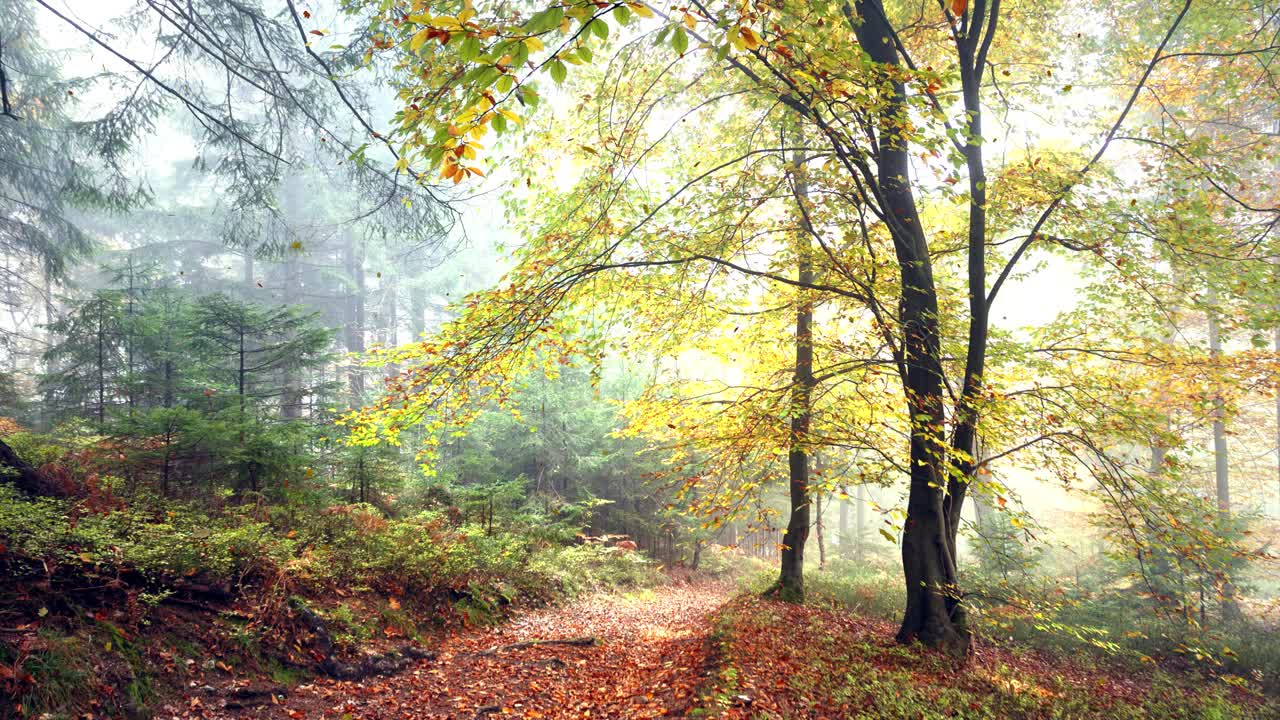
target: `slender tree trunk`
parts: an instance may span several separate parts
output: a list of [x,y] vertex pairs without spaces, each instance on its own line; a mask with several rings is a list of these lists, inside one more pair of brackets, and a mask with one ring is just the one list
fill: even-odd
[[855,560],[860,564],[865,562],[866,550],[866,517],[867,491],[865,485],[859,485],[857,489],[856,512]]
[[421,340],[426,328],[425,318],[427,297],[425,290],[417,284],[412,284],[409,290],[409,311],[408,326],[412,334],[410,341],[415,342]]
[[124,328],[124,338],[126,353],[126,397],[129,419],[133,418],[136,399],[135,386],[135,334],[136,327],[135,316],[135,294],[137,290],[135,286],[134,259],[130,254],[127,259],[127,289]]
[[105,302],[99,297],[97,311],[97,360],[96,364],[97,382],[97,422],[99,433],[103,430],[105,422],[105,358],[106,348],[105,325]]
[[[1213,422],[1212,427],[1214,452],[1216,497],[1218,512],[1223,520],[1227,520],[1231,514],[1231,505],[1228,446],[1225,429],[1225,402],[1220,385],[1215,382],[1213,393]],[[1217,297],[1214,288],[1210,287],[1206,298],[1211,306],[1207,314],[1210,356],[1215,362],[1222,356],[1222,350],[1220,320],[1216,305]],[[1235,598],[1236,594],[1234,584],[1228,578],[1222,586],[1222,602],[1224,614],[1230,618],[1239,617],[1240,611]]]
[[[804,602],[803,576],[804,550],[810,528],[809,456],[806,448],[811,420],[811,398],[814,385],[812,331],[812,301],[806,298],[800,301],[796,316],[795,345],[795,367],[792,390],[792,418],[790,423],[789,482],[790,517],[782,539],[779,579],[775,587],[779,597],[790,602]],[[803,286],[814,283],[814,273],[808,251],[810,244],[807,225],[802,218],[799,242],[798,282]],[[796,187],[797,203],[803,203],[807,194],[802,174],[803,158],[797,157],[795,163],[797,172]]]
[[[300,387],[301,381],[297,370],[292,363],[286,363],[282,369],[282,390],[280,412],[282,418],[286,420],[299,419],[302,415],[302,399],[303,393]],[[301,290],[301,277],[300,258],[296,251],[287,249],[283,266],[283,304],[288,305],[298,304]]]
[[254,249],[247,244],[247,241],[242,253],[242,275],[241,282],[247,295],[252,297],[253,291],[256,287],[255,272],[255,256]]
[[839,499],[838,541],[839,547],[839,554],[843,557],[849,557],[849,549],[851,546],[850,525],[850,512],[849,514],[850,502],[846,490],[843,497]]
[[[51,271],[47,267],[43,271],[43,294],[45,321],[45,329],[44,339],[46,348],[52,347],[56,340],[52,328],[55,318],[55,311],[53,293],[53,280]],[[49,387],[43,394],[43,402],[37,416],[38,427],[42,430],[48,430],[53,424],[52,409],[54,405],[53,389]],[[45,360],[43,369],[46,374],[52,374],[54,365],[51,360]],[[1278,342],[1280,342],[1280,335],[1278,335]]]
[[825,570],[827,561],[824,532],[823,510],[824,510],[823,496],[821,492],[817,492],[814,496],[816,518],[815,525],[815,531],[819,554],[819,570]]
[[[346,306],[346,343],[348,352],[358,356],[365,351],[364,333],[365,329],[365,284],[363,258],[359,248],[359,242],[354,236],[348,236],[344,251],[346,272],[350,283]],[[364,372],[358,358],[352,358],[348,371],[350,404],[354,409],[363,405],[364,391]]]

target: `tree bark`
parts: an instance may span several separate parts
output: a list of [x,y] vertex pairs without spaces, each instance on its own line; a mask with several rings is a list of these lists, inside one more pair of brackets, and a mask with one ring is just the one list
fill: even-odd
[[[806,447],[811,421],[811,396],[814,385],[812,331],[812,302],[802,297],[796,315],[795,346],[795,367],[792,390],[790,433],[790,448],[788,457],[790,514],[788,525],[782,539],[779,579],[775,587],[779,598],[789,602],[804,602],[803,574],[804,548],[810,531],[809,458]],[[803,227],[799,244],[798,281],[802,286],[814,283],[814,275],[808,248],[810,244],[807,227]],[[802,202],[807,193],[802,178],[796,177],[796,202]],[[796,157],[795,161],[797,172],[804,158]]]
[[[903,118],[909,115],[897,48],[890,40],[894,35],[881,0],[860,0],[855,4],[861,20],[855,28],[859,43],[875,63],[885,66],[884,85],[890,90],[879,113],[876,142],[877,178],[880,200],[893,241],[900,278],[901,353],[904,365],[903,383],[911,429],[909,449],[909,491],[902,545],[906,606],[897,639],[904,643],[916,640],[956,656],[967,655],[972,640],[958,590],[952,515],[959,514],[964,492],[949,475],[944,426],[945,420],[937,292],[932,272],[931,260],[910,182],[909,143],[902,135]],[[969,359],[966,365],[966,393],[980,376],[982,353],[978,353],[977,373],[970,372],[975,364],[973,337],[976,333],[971,325]],[[981,315],[972,322],[985,325],[985,289],[977,297],[983,302]],[[970,271],[974,268],[971,206]],[[958,418],[957,436],[965,423],[974,418]],[[966,153],[972,175],[972,153]]]

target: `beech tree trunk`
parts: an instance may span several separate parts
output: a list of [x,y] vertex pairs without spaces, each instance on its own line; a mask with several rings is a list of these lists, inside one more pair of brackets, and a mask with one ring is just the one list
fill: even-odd
[[[805,445],[810,428],[812,390],[814,386],[812,332],[812,303],[806,299],[801,301],[796,317],[795,344],[795,367],[792,389],[792,418],[790,424],[790,449],[788,453],[790,517],[782,542],[779,579],[776,588],[779,598],[789,602],[804,602],[803,576],[804,548],[810,531],[809,456]],[[813,284],[814,279],[812,263],[807,251],[810,244],[809,235],[803,234],[801,238],[797,278],[801,286]],[[798,202],[802,202],[807,193],[803,179],[797,177],[795,190]],[[804,158],[797,157],[795,163],[799,171]],[[802,233],[807,233],[808,229],[802,218]]]
[[[857,1],[857,40],[873,61],[887,67],[883,84],[889,90],[878,118],[875,158],[879,197],[894,245],[900,277],[899,319],[903,384],[911,430],[909,446],[909,491],[902,545],[906,606],[897,638],[901,643],[916,640],[958,656],[967,654],[972,640],[958,590],[954,532],[963,500],[963,485],[951,477],[946,443],[938,300],[929,251],[910,184],[910,145],[902,137],[902,119],[908,115],[905,86],[897,69],[900,64],[897,48],[888,40],[895,35],[880,0]],[[976,138],[966,148],[972,195],[970,214],[970,285],[975,283],[973,263],[982,264],[985,221],[980,143],[981,132],[976,123],[978,77],[962,63],[961,72],[970,131]],[[963,396],[973,393],[981,375],[986,333],[985,277],[978,273],[979,291],[971,301],[970,345]],[[972,413],[962,406],[957,411],[955,444],[972,450],[972,431],[965,426],[977,423]],[[974,230],[978,233],[975,256]]]

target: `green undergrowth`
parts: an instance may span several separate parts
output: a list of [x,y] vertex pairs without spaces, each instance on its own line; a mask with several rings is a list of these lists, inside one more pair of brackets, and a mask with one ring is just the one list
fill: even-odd
[[714,619],[713,641],[717,664],[702,694],[698,717],[733,718],[827,717],[997,720],[1007,718],[1161,720],[1217,720],[1280,717],[1280,705],[1223,683],[1208,682],[1196,675],[1149,668],[1139,675],[1106,666],[1036,651],[983,644],[965,665],[917,646],[899,646],[892,641],[893,624],[877,618],[860,616],[826,605],[795,606],[744,594],[721,609]]
[[127,503],[107,495],[69,499],[30,498],[0,482],[0,626],[11,629],[0,640],[0,717],[58,717],[143,715],[169,687],[251,676],[289,685],[312,673],[318,660],[316,638],[292,609],[303,604],[321,618],[338,653],[355,653],[368,644],[429,643],[431,633],[447,626],[487,624],[501,620],[512,608],[549,603],[600,588],[647,588],[663,576],[646,556],[596,544],[574,544],[572,528],[495,528],[466,523],[447,508],[391,517],[368,505],[307,508],[242,499],[214,508],[134,498]]

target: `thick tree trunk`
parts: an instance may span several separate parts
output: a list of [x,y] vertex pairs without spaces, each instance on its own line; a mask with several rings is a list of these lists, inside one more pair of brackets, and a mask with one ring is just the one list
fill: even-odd
[[[970,634],[958,590],[952,513],[958,514],[964,491],[956,492],[947,469],[944,404],[937,293],[928,249],[910,183],[909,145],[901,135],[903,118],[908,115],[905,87],[896,71],[900,61],[895,46],[886,40],[894,35],[881,0],[860,0],[856,5],[861,22],[855,27],[859,43],[873,61],[895,69],[885,73],[885,85],[890,88],[877,127],[877,180],[884,213],[894,244],[900,279],[901,358],[904,364],[903,383],[911,429],[908,464],[910,474],[907,516],[901,543],[907,604],[897,638],[901,643],[916,640],[958,656],[968,654]],[[966,370],[966,388],[977,379]]]

